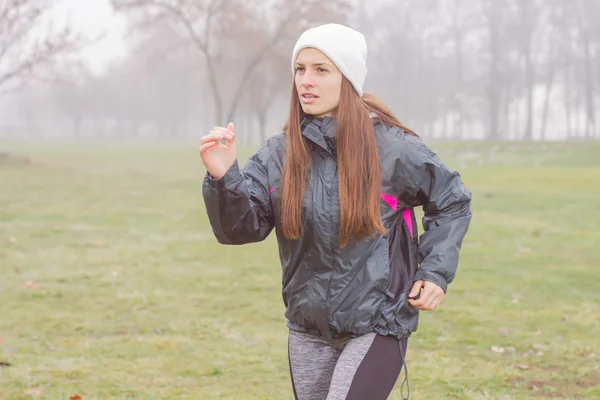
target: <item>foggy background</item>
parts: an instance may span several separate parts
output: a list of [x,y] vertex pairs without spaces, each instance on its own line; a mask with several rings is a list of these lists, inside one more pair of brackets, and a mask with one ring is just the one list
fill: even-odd
[[235,121],[241,144],[254,145],[279,132],[287,115],[292,78],[290,57],[295,40],[306,29],[326,22],[344,23],[364,33],[369,46],[366,91],[382,97],[402,121],[424,138],[467,140],[531,140],[599,139],[600,61],[600,0],[289,0],[88,0],[82,1],[0,0],[0,137],[60,137],[118,139],[191,139],[207,134],[213,126]]

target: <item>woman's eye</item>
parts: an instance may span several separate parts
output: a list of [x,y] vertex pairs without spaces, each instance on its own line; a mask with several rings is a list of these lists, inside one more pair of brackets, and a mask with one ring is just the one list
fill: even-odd
[[305,70],[304,69],[303,67],[296,67],[296,72],[301,71]]
[[319,68],[318,71],[321,72],[328,72],[328,70],[324,68]]

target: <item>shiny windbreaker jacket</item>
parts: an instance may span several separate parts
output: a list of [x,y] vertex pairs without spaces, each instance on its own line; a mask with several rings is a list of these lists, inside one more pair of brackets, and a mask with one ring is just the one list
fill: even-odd
[[[275,228],[282,268],[282,296],[290,329],[317,334],[328,340],[350,337],[372,332],[404,339],[418,328],[418,310],[407,302],[407,296],[416,280],[431,281],[445,290],[456,274],[461,246],[471,220],[471,191],[462,183],[459,173],[449,168],[419,139],[396,127],[385,126],[373,117],[381,167],[381,216],[388,233],[349,242],[345,248],[341,248],[339,239],[340,217],[336,147],[336,120],[331,117],[320,118],[308,117],[302,121],[302,133],[311,148],[312,166],[303,202],[304,224],[299,240],[288,240],[280,230],[279,217],[281,197],[280,182],[285,156],[285,134],[280,134],[269,138],[240,170],[237,160],[222,179],[213,179],[208,172],[203,181],[203,194],[208,215],[216,239],[222,244],[235,245],[263,241]],[[423,224],[424,231],[419,238],[413,208],[422,206],[424,211]]]

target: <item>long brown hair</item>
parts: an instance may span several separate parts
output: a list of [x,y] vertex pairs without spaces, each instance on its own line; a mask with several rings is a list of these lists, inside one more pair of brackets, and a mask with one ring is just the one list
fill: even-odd
[[[371,111],[385,125],[398,127],[415,136],[417,135],[401,123],[390,109],[376,96],[365,93],[360,98],[346,77],[342,77],[340,100],[334,115],[337,122],[337,154],[341,221],[340,234],[341,246],[345,247],[352,237],[361,240],[367,235],[373,236],[377,232],[386,233],[380,214],[380,163],[375,136],[374,124],[370,116]],[[281,224],[283,235],[289,239],[298,239],[302,228],[302,204],[308,173],[311,167],[311,159],[308,146],[301,132],[301,121],[306,115],[302,110],[296,86],[293,83],[288,120],[283,128],[287,137],[286,156],[281,182],[282,186]]]

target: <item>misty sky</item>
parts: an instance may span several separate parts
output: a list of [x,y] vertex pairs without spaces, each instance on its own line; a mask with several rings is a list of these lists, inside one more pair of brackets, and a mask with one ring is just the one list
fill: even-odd
[[[303,17],[275,41],[267,40],[272,33],[263,9],[255,6],[219,17],[248,18],[236,29],[211,32],[207,35],[218,43],[206,56],[177,18],[168,18],[150,21],[145,12],[156,7],[144,1],[115,15],[110,0],[55,0],[47,4],[51,14],[44,14],[33,27],[23,18],[23,29],[31,29],[28,38],[13,42],[13,49],[0,62],[0,93],[0,117],[10,135],[54,135],[58,132],[79,137],[91,136],[186,137],[232,118],[245,121],[245,129],[254,133],[252,140],[261,140],[277,129],[288,103],[287,82],[290,78],[286,62],[300,27],[339,20],[361,29],[369,43],[367,90],[383,98],[405,123],[426,137],[508,139],[600,137],[597,101],[600,87],[598,51],[600,40],[594,17],[600,10],[600,0],[431,0],[342,0],[349,8],[338,8],[333,1],[314,2],[283,0],[266,0],[262,5],[272,11],[274,22],[286,14],[272,4],[314,4],[314,13]],[[36,60],[43,36],[47,34],[58,54],[28,71],[27,60]],[[202,24],[202,16],[191,11],[187,2],[172,2],[195,23]],[[61,36],[67,26],[90,41],[79,41],[74,37]],[[266,91],[258,103],[249,99],[256,88]],[[268,56],[257,51],[270,42]],[[255,52],[262,63],[256,69]]]
[[100,72],[108,61],[118,58],[124,55],[126,50],[123,40],[123,34],[125,27],[124,21],[122,17],[116,17],[113,12],[108,0],[62,0],[59,7],[56,8],[55,17],[57,20],[62,21],[66,18],[71,21],[73,28],[88,37],[94,37],[103,33],[107,36],[95,45],[88,47],[83,53],[83,57],[90,65],[95,72]]

